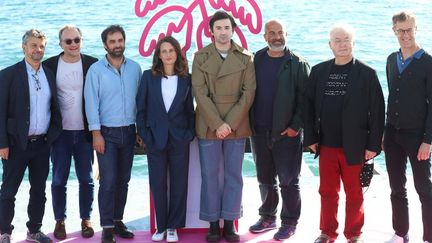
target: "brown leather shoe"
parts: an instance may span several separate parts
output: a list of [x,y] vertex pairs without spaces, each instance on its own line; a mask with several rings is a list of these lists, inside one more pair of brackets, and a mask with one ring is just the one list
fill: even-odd
[[57,220],[56,223],[55,228],[53,234],[55,238],[59,240],[63,240],[67,238],[66,237],[65,224],[64,220]]
[[93,236],[94,235],[94,231],[91,224],[90,220],[86,219],[83,219],[81,223],[81,234],[83,238],[89,238]]

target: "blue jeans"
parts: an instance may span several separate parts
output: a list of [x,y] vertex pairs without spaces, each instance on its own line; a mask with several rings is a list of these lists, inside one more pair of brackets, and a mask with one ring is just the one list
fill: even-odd
[[[227,220],[234,220],[241,217],[241,206],[243,182],[242,177],[242,168],[246,138],[240,139],[215,140],[203,139],[199,139],[199,149],[202,180],[201,191],[200,212],[199,219],[211,222],[217,221],[221,218]],[[219,173],[222,166],[223,174],[221,179]]]
[[73,131],[63,130],[60,136],[53,142],[51,149],[52,171],[52,182],[51,187],[53,208],[54,212],[55,220],[63,220],[67,217],[66,214],[67,182],[70,171],[72,156],[73,156],[75,163],[75,169],[79,184],[79,201],[80,215],[81,219],[90,219],[92,209],[92,205],[94,197],[94,185],[92,177],[93,152],[92,145],[86,138],[86,134],[84,130]]
[[262,201],[262,205],[259,209],[259,215],[268,218],[275,219],[279,198],[276,177],[278,177],[282,200],[281,215],[282,224],[297,225],[301,209],[301,203],[299,181],[299,176],[301,167],[302,151],[301,133],[295,137],[285,137],[276,141],[272,139],[271,131],[264,132],[258,132],[251,139],[252,150],[256,166],[258,182]]
[[3,167],[3,172],[2,183],[0,193],[0,232],[11,234],[14,227],[11,223],[14,217],[15,197],[24,176],[26,168],[28,168],[28,176],[30,184],[29,199],[27,210],[29,220],[26,224],[30,232],[34,233],[40,230],[44,213],[46,199],[45,194],[46,182],[49,171],[49,147],[44,138],[36,141],[29,142],[26,150],[22,150],[19,146],[13,146],[9,147],[9,156],[8,160],[2,159]]
[[101,227],[107,228],[114,227],[114,220],[122,220],[128,192],[128,185],[131,175],[131,171],[134,154],[134,149],[136,134],[136,129],[134,124],[129,126],[121,127],[101,127],[101,133],[105,141],[105,150],[104,154],[97,153],[100,176],[100,183],[98,195],[98,201]]

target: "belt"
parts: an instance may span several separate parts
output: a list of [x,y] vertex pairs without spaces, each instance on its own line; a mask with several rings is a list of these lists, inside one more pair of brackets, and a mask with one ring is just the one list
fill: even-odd
[[109,127],[102,125],[101,124],[101,128],[108,129],[124,129],[135,128],[135,124],[130,124],[132,125],[117,127]]
[[35,142],[39,140],[44,139],[45,141],[46,137],[46,134],[41,134],[39,135],[32,135],[28,136],[28,141],[31,142]]

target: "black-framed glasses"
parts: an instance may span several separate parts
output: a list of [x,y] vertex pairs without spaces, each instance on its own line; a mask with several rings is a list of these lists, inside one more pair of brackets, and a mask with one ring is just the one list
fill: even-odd
[[402,36],[406,33],[406,34],[411,35],[414,33],[415,29],[413,28],[409,28],[407,29],[396,29],[394,30],[397,35]]
[[36,91],[42,90],[41,89],[41,84],[39,80],[38,74],[36,73],[32,74],[32,75],[34,82]]
[[73,41],[75,44],[79,44],[81,42],[81,38],[79,37],[77,37],[73,39],[66,39],[62,41],[64,41],[66,45],[71,45]]

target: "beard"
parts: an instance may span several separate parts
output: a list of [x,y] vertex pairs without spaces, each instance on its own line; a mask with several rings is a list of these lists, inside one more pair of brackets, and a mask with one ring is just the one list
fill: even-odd
[[106,48],[106,50],[109,56],[113,57],[114,58],[119,58],[123,56],[125,49],[126,48],[122,47],[120,48],[110,49]]
[[275,42],[271,43],[268,44],[270,50],[273,51],[278,51],[276,52],[283,51],[285,48],[285,42],[281,41],[278,41],[278,44],[275,44]]

